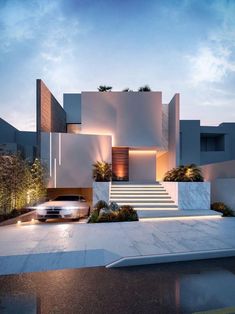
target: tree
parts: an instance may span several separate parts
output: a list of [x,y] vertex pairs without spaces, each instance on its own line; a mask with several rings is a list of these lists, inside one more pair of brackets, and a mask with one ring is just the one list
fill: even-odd
[[1,155],[0,158],[0,206],[5,214],[9,212],[13,209],[18,209],[22,207],[26,204],[27,200],[26,190],[28,189],[30,181],[30,175],[29,166],[27,162],[22,158],[20,154],[15,155],[9,155],[5,156]]
[[150,87],[147,85],[141,87],[137,90],[140,92],[146,92],[151,91]]
[[36,203],[42,199],[46,194],[46,170],[45,166],[41,164],[40,159],[36,158],[30,168],[31,179],[30,186],[30,187],[28,191],[28,203]]
[[113,90],[112,89],[112,87],[111,86],[101,85],[98,87],[98,91],[101,92],[105,92]]
[[40,163],[39,159],[35,159],[32,165],[25,161],[20,154],[14,155],[8,155],[0,155],[0,210],[2,210],[4,214],[10,213],[14,209],[20,209],[29,204],[35,203],[41,199],[45,195],[46,191],[46,170],[44,166]]

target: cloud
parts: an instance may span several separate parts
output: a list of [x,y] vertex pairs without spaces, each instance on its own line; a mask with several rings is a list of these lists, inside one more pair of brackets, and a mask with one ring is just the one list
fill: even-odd
[[[79,44],[80,26],[76,16],[70,17],[65,16],[61,6],[63,0],[27,0],[21,1],[17,0],[5,1],[5,4],[0,6],[0,65],[5,71],[5,77],[0,77],[0,83],[2,91],[0,97],[0,103],[3,109],[1,114],[9,119],[10,122],[24,129],[35,129],[35,78],[42,78],[59,100],[62,101],[63,92],[78,85],[78,78],[76,66],[76,49]],[[25,115],[27,121],[17,119],[17,115],[6,113],[10,107],[12,111],[17,110],[20,105],[23,117]],[[6,75],[10,77],[10,83],[7,82]]]
[[197,85],[200,83],[207,82],[212,83],[217,82],[221,82],[225,77],[227,75],[231,72],[235,72],[235,62],[230,60],[232,53],[229,49],[220,46],[215,48],[206,46],[200,48],[196,54],[197,55],[192,55],[187,57],[191,63],[192,69],[191,78],[193,85]]

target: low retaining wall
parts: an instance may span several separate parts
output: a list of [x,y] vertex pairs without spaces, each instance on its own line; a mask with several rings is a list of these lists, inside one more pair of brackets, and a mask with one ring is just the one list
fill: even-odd
[[102,200],[108,203],[109,203],[110,195],[111,182],[93,182],[93,206],[100,200]]
[[0,223],[0,227],[3,226],[14,224],[16,224],[19,219],[22,222],[27,222],[33,220],[31,219],[36,219],[36,212],[34,209],[34,211],[26,213],[22,215],[9,219],[6,220]]
[[198,209],[208,210],[210,209],[211,201],[211,194],[210,190],[211,190],[210,182],[160,182],[165,188],[180,210],[200,210]]

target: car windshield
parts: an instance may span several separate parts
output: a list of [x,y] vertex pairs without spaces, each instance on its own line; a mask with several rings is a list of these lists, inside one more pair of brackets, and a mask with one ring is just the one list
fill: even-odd
[[59,196],[54,199],[56,201],[79,201],[79,196],[70,195],[66,195],[64,196]]

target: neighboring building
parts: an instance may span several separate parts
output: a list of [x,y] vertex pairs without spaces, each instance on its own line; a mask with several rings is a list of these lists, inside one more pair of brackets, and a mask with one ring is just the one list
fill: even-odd
[[15,154],[19,151],[21,153],[23,157],[30,161],[33,161],[36,156],[37,142],[37,137],[35,132],[32,132],[20,131],[4,120],[0,118],[0,154],[6,154],[8,153]]

